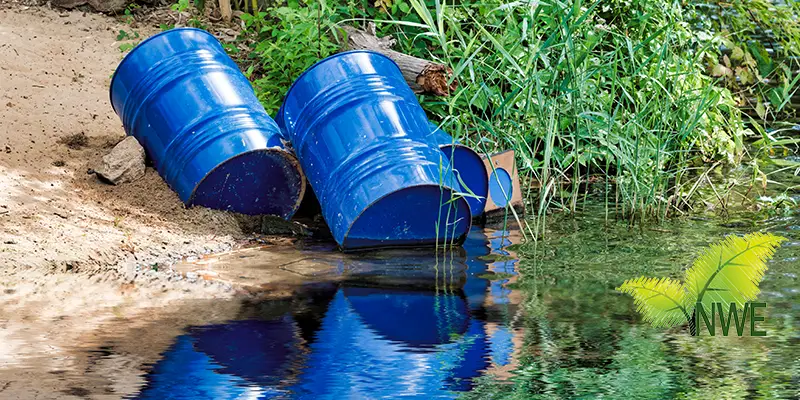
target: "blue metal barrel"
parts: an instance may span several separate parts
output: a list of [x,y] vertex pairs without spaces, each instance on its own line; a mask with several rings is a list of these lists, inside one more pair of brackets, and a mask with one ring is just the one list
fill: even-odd
[[290,140],[287,138],[285,125],[283,119],[283,106],[281,106],[277,112],[277,113],[274,119],[279,128],[281,137],[286,140]]
[[119,65],[112,79],[110,90],[112,107],[122,120],[125,130],[142,144],[159,173],[185,204],[196,205],[254,215],[270,214],[289,219],[296,210],[305,189],[305,182],[297,159],[283,148],[278,127],[259,103],[249,82],[212,34],[199,29],[181,28],[163,32],[147,39],[131,51]]
[[461,144],[431,121],[430,125],[431,131],[429,139],[438,145],[450,162],[453,169],[457,176],[461,191],[470,195],[466,197],[473,217],[479,216],[483,214],[489,190],[489,182],[485,165],[480,155],[469,147]]
[[441,243],[463,240],[471,224],[469,206],[465,199],[455,195],[458,184],[448,165],[448,161],[427,137],[430,132],[426,115],[412,91],[405,82],[398,66],[386,56],[368,51],[351,51],[337,54],[319,62],[304,72],[290,88],[283,103],[281,119],[307,177],[322,206],[322,213],[339,245],[344,249]]

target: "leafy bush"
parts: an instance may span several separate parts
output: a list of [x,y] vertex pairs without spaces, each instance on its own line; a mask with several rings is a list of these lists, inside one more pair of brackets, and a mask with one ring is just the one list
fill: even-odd
[[760,120],[778,120],[796,118],[800,116],[790,105],[791,98],[799,88],[800,74],[794,72],[800,69],[800,27],[797,21],[800,3],[795,2],[773,2],[766,0],[734,0],[730,1],[712,1],[695,7],[692,11],[692,21],[698,28],[718,32],[715,42],[723,50],[720,56],[710,57],[707,61],[712,76],[721,78],[724,84],[733,91],[740,94],[739,104],[749,110]]
[[[727,33],[735,23],[716,24],[694,6],[677,1],[655,3],[639,0],[550,2],[495,0],[444,2],[437,0],[350,0],[344,3],[306,2],[290,1],[287,5],[268,7],[257,13],[241,15],[246,29],[240,39],[249,45],[250,53],[240,56],[266,110],[274,114],[290,84],[311,64],[341,49],[343,24],[359,25],[375,19],[380,33],[394,35],[399,51],[446,64],[454,70],[459,87],[450,97],[419,97],[430,118],[440,123],[450,134],[485,153],[508,148],[515,149],[534,214],[544,215],[551,207],[574,210],[596,175],[605,185],[600,192],[618,213],[632,218],[663,217],[685,207],[709,165],[732,165],[738,163],[744,151],[744,137],[752,133],[745,127],[739,107],[745,103],[736,85],[760,82],[781,72],[791,75],[784,67],[766,70],[753,46]],[[797,86],[786,77],[779,88],[755,93],[776,111]],[[798,27],[784,20],[770,23],[784,40],[787,54],[797,54]],[[736,0],[732,6],[744,9],[754,3],[763,9],[766,0]],[[781,19],[793,11],[783,9]]]
[[270,114],[274,115],[281,104],[282,98],[294,80],[306,69],[319,60],[336,52],[340,47],[332,33],[334,28],[330,21],[331,10],[327,8],[324,2],[317,2],[304,7],[275,7],[259,12],[254,15],[245,13],[241,17],[245,27],[245,34],[251,42],[252,51],[248,56],[246,73],[252,81],[259,99]]

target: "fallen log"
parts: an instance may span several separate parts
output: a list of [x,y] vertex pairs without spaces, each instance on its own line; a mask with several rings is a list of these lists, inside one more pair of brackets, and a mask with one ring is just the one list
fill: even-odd
[[457,81],[451,81],[453,73],[452,69],[443,64],[437,63],[392,50],[395,40],[390,37],[377,37],[374,23],[369,23],[366,31],[360,30],[350,26],[343,27],[348,36],[345,50],[369,50],[378,52],[387,56],[397,63],[401,70],[406,81],[415,92],[420,93],[433,94],[439,96],[448,96],[457,89]]

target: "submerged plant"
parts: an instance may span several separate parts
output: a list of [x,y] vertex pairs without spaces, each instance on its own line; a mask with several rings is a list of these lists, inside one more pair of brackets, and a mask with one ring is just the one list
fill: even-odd
[[668,278],[654,278],[642,277],[627,280],[615,290],[632,296],[639,312],[645,320],[657,327],[670,327],[687,321],[694,332],[695,307],[699,304],[705,307],[712,307],[716,304],[743,306],[746,302],[754,300],[760,291],[758,286],[767,269],[766,261],[770,259],[785,238],[768,233],[752,233],[743,237],[731,236],[707,248],[704,252],[685,273],[684,282]]

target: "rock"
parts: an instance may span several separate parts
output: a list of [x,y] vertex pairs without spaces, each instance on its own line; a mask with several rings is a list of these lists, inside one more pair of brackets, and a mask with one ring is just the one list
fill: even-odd
[[132,1],[128,0],[87,0],[88,4],[97,11],[106,13],[119,12],[123,11],[128,5]]
[[143,148],[134,137],[128,136],[114,147],[109,154],[103,157],[102,164],[94,170],[98,178],[108,183],[116,185],[122,183],[131,182],[143,176],[145,172],[145,152]]
[[106,13],[114,13],[123,11],[132,2],[128,0],[51,0],[51,5],[67,9],[70,9],[87,4],[96,11]]

